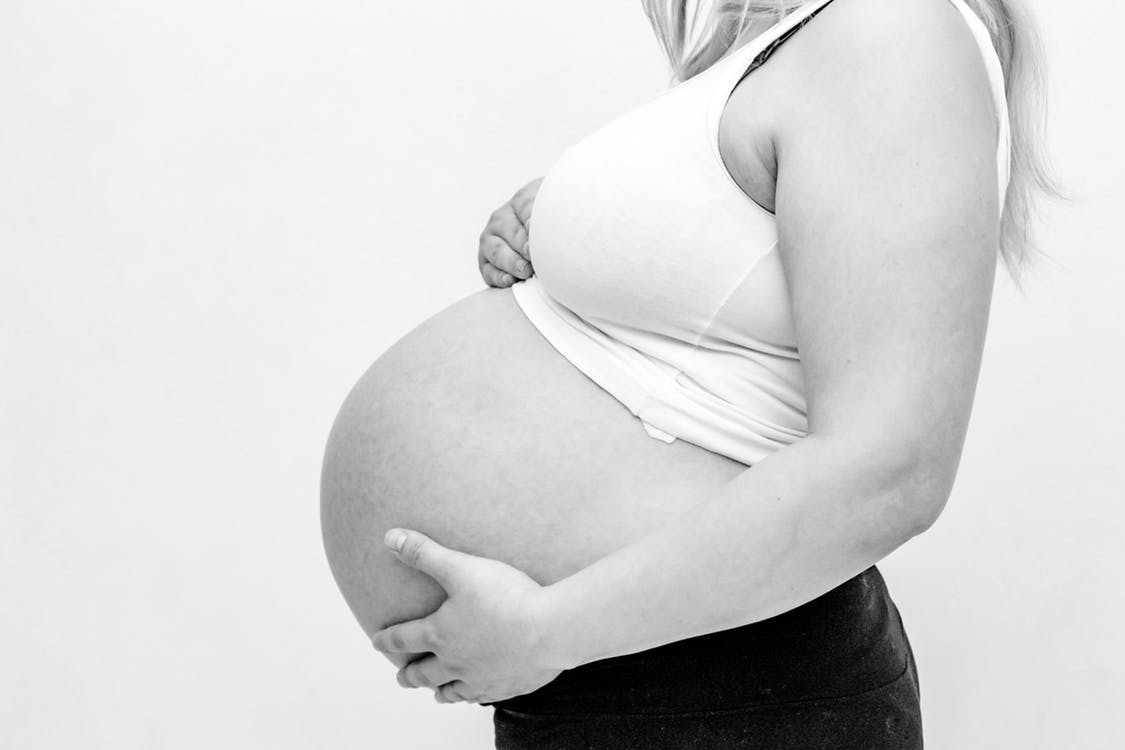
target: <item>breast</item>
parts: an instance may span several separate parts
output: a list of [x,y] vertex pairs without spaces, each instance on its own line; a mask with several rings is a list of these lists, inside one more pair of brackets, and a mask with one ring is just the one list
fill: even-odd
[[[710,80],[705,72],[601,127],[565,150],[546,173],[537,195],[529,236],[536,275],[554,299],[590,323],[616,325],[615,333],[636,330],[686,342],[696,342],[749,271],[777,242],[776,219],[751,201],[723,168],[704,119]],[[741,320],[746,335],[756,336],[758,321],[754,315]]]
[[323,463],[321,502],[323,539],[331,569],[349,606],[368,635],[389,624],[433,612],[445,594],[431,579],[398,563],[382,544],[383,533],[394,525],[416,529],[453,548],[508,562],[545,585],[559,580],[687,511],[748,467],[681,440],[669,444],[650,438],[634,415],[562,357],[526,319],[509,290],[486,289],[462,299],[427,320],[378,357],[347,396],[332,428]]

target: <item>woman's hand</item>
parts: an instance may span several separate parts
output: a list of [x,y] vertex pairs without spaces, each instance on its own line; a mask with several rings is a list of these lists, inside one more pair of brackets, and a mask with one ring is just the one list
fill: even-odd
[[538,178],[523,187],[505,204],[493,212],[479,239],[478,264],[483,279],[489,286],[505,288],[511,286],[518,279],[526,279],[533,274],[528,241],[528,230],[533,204],[543,178]]
[[[371,640],[376,649],[387,655],[426,652],[424,656],[407,664],[397,674],[402,687],[426,687],[434,689],[437,702],[493,702],[528,693],[552,681],[563,669],[554,667],[537,625],[544,588],[526,574],[502,562],[445,548],[417,531],[391,529],[385,539],[400,561],[431,576],[445,589],[448,598],[429,616],[396,624],[375,633]],[[395,531],[403,533],[399,546],[392,543]]]

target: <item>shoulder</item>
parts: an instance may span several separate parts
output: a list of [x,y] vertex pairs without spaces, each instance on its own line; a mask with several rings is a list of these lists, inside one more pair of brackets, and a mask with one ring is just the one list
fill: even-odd
[[826,160],[856,169],[878,169],[888,181],[906,177],[916,163],[956,157],[983,165],[995,162],[997,126],[993,96],[983,56],[969,24],[950,0],[833,0],[780,49],[786,53],[786,85],[776,92],[770,135],[780,175],[800,162],[823,165]]
[[987,119],[993,116],[990,85],[980,48],[965,18],[950,0],[834,0],[805,25],[791,42],[790,66],[800,90],[791,86],[782,107],[800,119],[842,111],[851,114],[877,106],[884,114],[896,107],[930,110],[953,106],[952,116],[964,115],[968,109]]
[[810,432],[891,441],[896,446],[872,451],[892,455],[903,446],[911,446],[901,463],[941,467],[918,474],[935,483],[919,495],[944,499],[956,467],[982,351],[996,263],[999,216],[994,107],[983,57],[968,22],[949,0],[835,0],[780,49],[793,45],[774,136],[777,160],[776,207],[778,247],[790,293],[795,333],[805,376]]
[[911,51],[944,54],[951,52],[975,50],[975,41],[960,11],[951,0],[834,0],[808,22],[802,32],[819,38],[817,46],[825,55],[850,53],[858,49],[877,49],[894,54]]

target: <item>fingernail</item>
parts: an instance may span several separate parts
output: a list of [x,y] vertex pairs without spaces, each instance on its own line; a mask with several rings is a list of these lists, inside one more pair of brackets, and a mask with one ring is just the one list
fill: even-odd
[[406,538],[406,533],[399,529],[390,529],[385,535],[384,540],[386,544],[396,551],[400,550]]
[[519,262],[519,269],[522,273],[526,274],[530,272],[530,265],[525,262]]

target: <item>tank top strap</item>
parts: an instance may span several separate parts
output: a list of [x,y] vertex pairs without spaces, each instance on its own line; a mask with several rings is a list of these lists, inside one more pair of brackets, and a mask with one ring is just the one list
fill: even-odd
[[[752,71],[766,61],[779,46],[834,0],[810,0],[715,64],[718,73],[706,110],[706,125],[708,138],[714,151],[718,153],[718,126],[724,108],[736,86]],[[989,32],[983,22],[963,0],[948,0],[962,15],[980,48],[992,90],[997,128],[997,167],[999,198],[999,209],[1002,215],[1011,169],[1011,137],[1003,69]]]
[[812,0],[791,13],[747,43],[746,47],[753,45],[759,50],[730,88],[732,90],[751,72],[766,61],[775,50],[829,4],[833,0]]
[[737,84],[754,69],[763,63],[774,50],[833,0],[811,0],[784,17],[712,66],[720,69],[706,111],[706,125],[709,139],[717,154],[718,125],[724,108]]
[[970,7],[962,0],[948,0],[961,13],[980,48],[989,79],[992,92],[997,123],[997,162],[998,172],[1000,212],[1003,212],[1007,188],[1010,178],[1011,140],[1005,84],[1002,64],[989,32],[984,23]]

